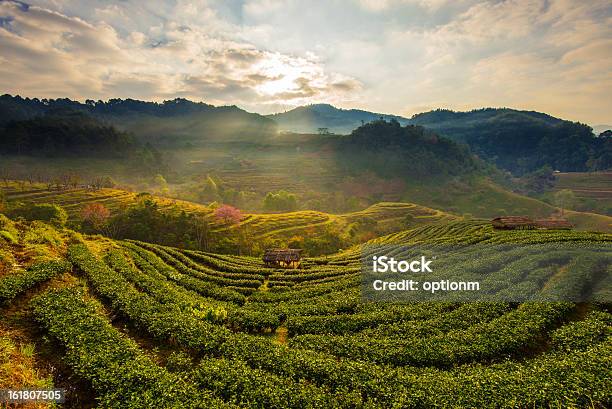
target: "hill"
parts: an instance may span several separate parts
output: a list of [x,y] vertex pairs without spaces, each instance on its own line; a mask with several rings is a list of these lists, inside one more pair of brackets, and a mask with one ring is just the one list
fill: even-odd
[[[101,204],[110,212],[110,216],[124,215],[131,208],[139,208],[145,199],[155,202],[155,211],[173,217],[164,221],[167,226],[176,223],[186,223],[179,235],[171,234],[166,237],[161,229],[142,235],[154,242],[186,247],[197,247],[193,229],[201,216],[209,223],[210,237],[209,247],[221,249],[228,252],[243,251],[256,254],[268,247],[285,247],[291,240],[317,254],[332,252],[336,249],[362,242],[376,236],[435,221],[456,219],[452,215],[436,210],[410,203],[379,203],[363,210],[340,214],[333,214],[309,210],[280,213],[243,213],[240,220],[230,223],[214,216],[214,208],[196,203],[153,195],[135,193],[113,188],[92,189],[84,187],[50,188],[44,184],[12,181],[4,184],[1,188],[8,202],[7,211],[18,204],[53,204],[61,206],[68,214],[68,224],[76,228],[83,228],[83,209],[92,204]],[[102,233],[131,238],[141,238],[136,231],[121,229],[108,230],[100,229]],[[237,248],[242,235],[248,235],[250,242],[248,248]],[[314,242],[317,237],[325,236],[334,243],[324,241]],[[147,224],[153,225],[153,219],[148,219]],[[125,218],[116,221],[124,225]]]
[[402,125],[407,124],[409,120],[400,116],[376,113],[357,109],[340,109],[328,104],[312,104],[314,105],[302,106],[288,111],[267,116],[277,122],[281,131],[287,131],[301,133],[316,133],[323,129],[331,133],[343,134],[347,134],[365,123],[381,119],[388,121],[394,119],[401,123]]
[[361,110],[339,109],[327,104],[318,104],[300,107],[289,111],[268,116],[276,121],[282,130],[294,132],[314,133],[322,129],[333,133],[346,134],[365,123],[383,119],[388,121],[394,119],[403,125],[410,124],[423,126],[455,141],[465,143],[480,157],[518,175],[534,171],[546,165],[560,171],[583,171],[604,170],[612,167],[612,143],[609,138],[598,138],[587,125],[556,118],[547,114],[533,111],[523,111],[506,108],[487,108],[464,112],[458,112],[441,109],[417,114],[409,119],[398,116],[380,114]]
[[567,173],[555,173],[552,185],[549,190],[539,196],[552,203],[554,200],[554,194],[559,191],[568,189],[574,193],[575,199],[570,208],[582,211],[600,213],[605,215],[612,216],[612,172],[571,172]]
[[43,115],[21,120],[12,120],[6,123],[4,129],[0,131],[0,153],[9,154],[53,157],[73,155],[108,157],[123,157],[135,151],[141,146],[132,135],[120,131],[92,117],[78,111],[71,111],[53,112],[49,111]]
[[487,108],[466,112],[458,112],[447,110],[437,110],[414,115],[409,123],[421,125],[451,139],[468,144],[473,152],[481,157],[494,163],[499,167],[520,175],[547,166],[564,172],[571,171],[604,170],[612,167],[612,138],[597,138],[587,125],[564,120],[534,111],[522,111],[505,108]]
[[194,102],[179,98],[158,103],[129,99],[111,99],[107,101],[98,101],[88,100],[84,103],[68,99],[52,99],[24,98],[5,94],[0,97],[0,127],[12,120],[26,120],[41,116],[49,112],[67,112],[75,111],[87,114],[114,125],[123,130],[131,132],[144,142],[152,142],[158,145],[183,146],[190,143],[195,144],[205,141],[235,139],[244,140],[267,137],[276,133],[276,125],[273,121],[258,114],[247,112],[235,106],[224,106],[218,107],[200,102]]
[[[112,240],[79,234],[40,223],[14,222],[0,215],[0,250],[4,260],[12,261],[0,274],[0,346],[12,359],[0,366],[0,386],[6,379],[2,370],[27,375],[11,381],[11,388],[43,385],[69,389],[69,407],[100,406],[110,408],[170,407],[229,407],[233,405],[270,408],[337,407],[513,407],[554,406],[560,403],[578,407],[604,407],[608,406],[611,314],[600,304],[563,302],[381,303],[364,301],[360,294],[361,251],[357,248],[327,258],[305,259],[302,270],[267,269],[259,259],[183,250],[141,242]],[[525,290],[535,283],[549,294],[565,271],[574,267],[578,256],[559,245],[611,246],[611,235],[569,231],[500,232],[492,230],[488,223],[470,221],[430,224],[379,239],[378,243],[397,243],[409,248],[427,243],[480,244],[445,253],[446,268],[451,268],[470,251],[491,247],[472,262],[471,269],[495,266],[494,275],[504,277],[498,284],[507,285],[507,275],[532,265]],[[599,276],[601,255],[591,254],[590,268],[576,270],[574,291],[578,294],[588,281]],[[556,251],[530,252],[528,245],[533,242],[552,243]]]

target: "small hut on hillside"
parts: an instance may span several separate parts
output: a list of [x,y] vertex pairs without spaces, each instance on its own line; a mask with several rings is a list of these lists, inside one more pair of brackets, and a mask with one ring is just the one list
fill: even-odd
[[491,222],[492,226],[496,229],[512,230],[521,229],[570,229],[574,227],[567,219],[558,217],[550,218],[532,219],[526,216],[502,216],[494,218]]
[[557,218],[544,218],[535,220],[536,228],[543,229],[571,229],[575,226],[565,218],[561,218],[555,217]]
[[491,222],[492,226],[496,229],[514,230],[515,229],[535,229],[535,221],[526,216],[501,216],[494,218]]
[[292,268],[299,268],[301,264],[301,249],[267,249],[262,258],[265,265],[269,267]]

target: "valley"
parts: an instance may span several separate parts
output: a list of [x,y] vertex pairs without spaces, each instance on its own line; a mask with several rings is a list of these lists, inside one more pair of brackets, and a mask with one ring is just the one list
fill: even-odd
[[[161,104],[130,101],[89,104],[18,102],[34,111],[22,111],[6,128],[0,170],[0,388],[66,388],[66,408],[134,408],[157,407],[206,408],[255,407],[277,408],[498,407],[609,407],[610,307],[610,259],[612,252],[612,218],[608,211],[609,171],[553,172],[555,158],[533,173],[534,162],[499,157],[464,142],[498,120],[515,112],[470,112],[488,117],[479,125],[470,120],[460,134],[448,138],[429,128],[404,123],[403,118],[372,118],[347,134],[276,132],[271,119],[240,111],[177,100]],[[364,285],[363,259],[387,247],[392,260],[419,260],[433,274],[415,299],[372,297]],[[492,217],[525,216],[531,219],[562,218],[562,222],[506,230],[492,227]],[[462,289],[478,295],[482,283],[503,294],[501,299],[428,298]],[[408,279],[377,278],[375,292],[413,289]],[[605,164],[605,155],[579,157],[571,170],[580,170],[589,163]],[[67,104],[78,113],[43,113],[49,104]],[[442,261],[414,253],[432,248],[444,249]],[[485,273],[481,281],[449,279],[454,274]],[[298,254],[297,268],[285,268],[288,254]],[[278,261],[261,258],[270,253],[280,254]],[[223,121],[235,121],[234,127],[222,128]],[[457,115],[439,112],[425,118]]]

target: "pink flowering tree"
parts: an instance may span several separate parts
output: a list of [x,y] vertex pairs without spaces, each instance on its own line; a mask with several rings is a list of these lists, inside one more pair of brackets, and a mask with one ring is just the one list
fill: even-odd
[[214,211],[215,219],[224,221],[226,223],[233,224],[237,224],[241,220],[243,216],[240,210],[232,206],[228,205],[222,205]]
[[110,211],[103,204],[99,203],[89,203],[84,206],[81,212],[81,216],[83,220],[90,223],[95,229],[99,229],[106,223],[110,216]]

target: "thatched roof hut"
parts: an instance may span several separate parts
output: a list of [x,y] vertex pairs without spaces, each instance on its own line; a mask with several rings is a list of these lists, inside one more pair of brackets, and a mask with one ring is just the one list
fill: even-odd
[[288,268],[296,268],[300,266],[301,260],[301,255],[302,249],[267,249],[264,254],[262,258],[263,262],[268,266],[272,266]]
[[574,227],[567,219],[561,218],[550,218],[532,219],[526,216],[502,216],[492,219],[491,222],[492,226],[496,229],[504,229],[508,230],[521,229],[570,229]]
[[526,216],[502,216],[494,218],[491,222],[492,226],[497,229],[506,229],[510,230],[515,229],[531,229],[535,228],[535,222],[530,218]]
[[535,220],[536,228],[545,229],[571,229],[575,226],[566,219],[564,218],[543,218]]

